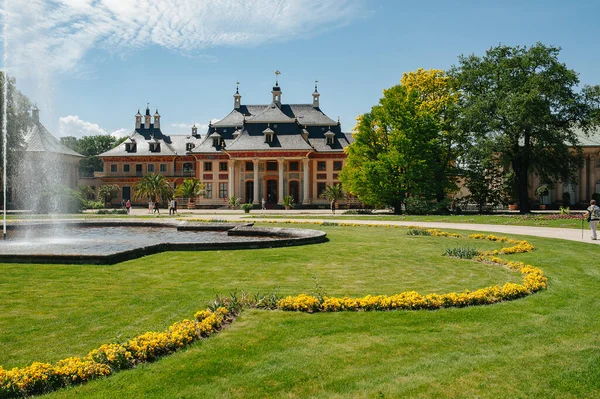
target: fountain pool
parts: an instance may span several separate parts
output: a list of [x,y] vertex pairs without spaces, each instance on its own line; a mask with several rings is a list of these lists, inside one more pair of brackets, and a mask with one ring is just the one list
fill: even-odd
[[153,222],[141,221],[92,221],[82,222],[78,222],[14,224],[9,226],[8,239],[0,244],[0,262],[11,263],[111,264],[160,252],[180,250],[208,250],[266,248],[308,244],[326,241],[325,233],[317,230],[278,228],[257,228],[250,225],[235,225],[223,223]]

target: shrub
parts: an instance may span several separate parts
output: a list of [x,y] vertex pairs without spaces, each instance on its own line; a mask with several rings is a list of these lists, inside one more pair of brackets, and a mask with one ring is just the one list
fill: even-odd
[[460,247],[456,248],[447,248],[445,251],[444,256],[449,256],[458,258],[463,259],[471,259],[479,255],[479,251],[473,248],[465,247]]
[[96,211],[96,214],[101,215],[107,214],[111,215],[122,214],[127,214],[127,210],[123,209],[100,209]]
[[432,234],[428,230],[419,228],[409,228],[407,232],[407,235],[425,236],[429,236]]
[[361,214],[370,215],[374,212],[373,211],[372,209],[351,209],[343,212],[343,214],[354,215],[356,214],[357,215]]

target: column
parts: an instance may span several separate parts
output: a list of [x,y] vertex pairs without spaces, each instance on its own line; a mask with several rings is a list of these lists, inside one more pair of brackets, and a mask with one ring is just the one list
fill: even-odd
[[309,169],[310,159],[306,158],[302,160],[303,166],[303,204],[309,204],[310,200],[309,193]]
[[279,175],[278,182],[278,203],[281,204],[283,200],[284,192],[284,159],[280,158],[278,160],[277,158]]
[[564,192],[564,184],[562,181],[558,181],[556,185],[556,187],[555,191],[556,195],[554,199],[554,201],[562,201],[563,194]]
[[573,204],[584,200],[585,199],[586,173],[586,159],[584,156],[584,162],[583,166],[579,171],[579,185],[578,190],[579,198],[573,199],[572,200]]
[[253,170],[254,174],[253,193],[253,204],[258,204],[260,203],[259,192],[259,163],[258,159],[253,159]]
[[597,192],[596,187],[597,178],[596,175],[596,157],[591,155],[590,160],[590,174],[591,172],[590,181],[590,189],[591,195],[592,195]]
[[228,195],[229,197],[236,196],[234,188],[235,188],[234,183],[235,164],[235,160],[229,160],[228,163],[229,169],[228,184],[229,182],[228,189]]

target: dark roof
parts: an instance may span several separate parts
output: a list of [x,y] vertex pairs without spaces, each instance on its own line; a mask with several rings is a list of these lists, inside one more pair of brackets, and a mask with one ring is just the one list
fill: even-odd
[[[101,156],[153,156],[176,155],[183,155],[187,153],[187,144],[190,143],[193,147],[197,147],[201,143],[202,138],[191,135],[174,135],[170,136],[162,135],[161,138],[146,138],[144,135],[140,134],[138,129],[133,132],[127,140],[116,147],[99,155]],[[136,146],[136,152],[126,152],[126,143],[129,141],[134,141]],[[150,143],[156,143],[160,144],[160,151],[150,151]]]
[[293,119],[297,119],[299,124],[304,125],[334,125],[338,123],[326,115],[318,108],[313,107],[312,104],[282,104],[280,107],[273,103],[265,105],[241,105],[239,109],[234,109],[225,117],[212,125],[216,127],[241,126],[244,124],[244,120],[248,123],[285,123],[292,122]]
[[[313,149],[307,141],[301,136],[299,127],[294,123],[287,123],[285,124],[277,124],[277,126],[272,125],[268,128],[266,124],[247,124],[238,138],[226,146],[225,150],[230,151],[274,150],[301,150],[312,151]],[[264,131],[274,131],[273,142],[266,142]]]
[[24,139],[26,146],[26,152],[50,153],[66,155],[84,158],[84,156],[72,150],[64,145],[49,132],[41,123],[37,122],[28,127]]

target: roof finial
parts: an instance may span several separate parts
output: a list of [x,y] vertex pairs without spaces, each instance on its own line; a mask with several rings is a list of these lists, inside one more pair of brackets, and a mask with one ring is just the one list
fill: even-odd
[[282,73],[278,70],[275,71],[276,77],[276,86],[278,86],[278,76]]
[[315,80],[315,92],[318,92],[317,88],[318,80]]
[[236,81],[236,94],[239,94],[239,86],[240,82],[238,81]]

